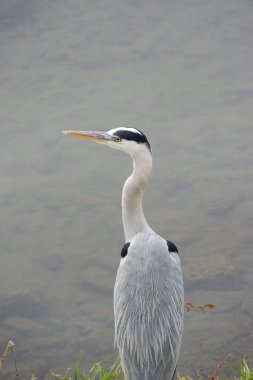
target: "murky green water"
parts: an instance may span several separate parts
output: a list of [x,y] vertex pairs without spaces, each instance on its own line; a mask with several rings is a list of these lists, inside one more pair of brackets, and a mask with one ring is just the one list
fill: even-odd
[[[131,168],[130,159],[122,154],[91,143],[68,138],[59,133],[65,129],[109,129],[120,125],[140,128],[147,134],[153,147],[154,169],[146,191],[144,205],[148,221],[157,232],[176,243],[180,249],[185,281],[186,300],[195,303],[214,303],[217,308],[209,313],[192,312],[186,314],[180,371],[203,367],[210,369],[229,352],[252,353],[253,341],[253,199],[252,115],[253,107],[253,6],[251,1],[131,1],[119,2],[115,1],[5,0],[0,3],[0,105],[1,149],[0,172],[1,179],[0,196],[0,349],[1,353],[9,339],[14,340],[19,370],[24,378],[34,373],[42,377],[52,368],[60,371],[72,365],[82,351],[82,365],[88,366],[113,351],[113,313],[112,306],[113,286],[123,241],[120,202],[122,185]],[[3,377],[12,371],[11,362],[6,362]]]

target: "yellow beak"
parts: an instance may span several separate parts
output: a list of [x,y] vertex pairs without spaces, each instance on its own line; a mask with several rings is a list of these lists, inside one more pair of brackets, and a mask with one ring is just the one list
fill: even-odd
[[112,136],[106,132],[94,131],[81,131],[73,130],[69,130],[67,131],[62,131],[63,134],[75,137],[88,139],[99,143],[103,143],[105,144],[110,141],[118,142],[118,137],[116,136]]

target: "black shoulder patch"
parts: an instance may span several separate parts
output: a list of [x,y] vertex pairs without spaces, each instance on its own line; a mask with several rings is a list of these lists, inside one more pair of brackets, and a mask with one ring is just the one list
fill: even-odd
[[169,252],[173,252],[178,254],[178,250],[175,244],[172,242],[168,240],[166,240]]
[[121,258],[123,258],[127,255],[129,246],[130,246],[130,245],[129,241],[127,244],[126,242],[122,248],[121,253]]

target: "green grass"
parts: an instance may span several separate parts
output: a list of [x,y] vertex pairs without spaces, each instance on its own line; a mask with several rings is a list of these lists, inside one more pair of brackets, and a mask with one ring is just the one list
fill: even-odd
[[[229,366],[233,371],[235,374],[235,378],[239,380],[253,380],[253,369],[252,362],[251,358],[248,358],[244,357],[240,362],[239,367],[236,367],[232,365],[229,365]],[[230,380],[230,379],[232,380],[232,378],[228,379]]]
[[[196,371],[196,376],[192,377],[177,374],[176,380],[201,380],[205,379],[210,380],[253,380],[253,368],[251,359],[246,357],[242,358],[237,366],[232,365],[230,362],[231,355],[228,355],[220,362],[212,373],[203,375]],[[56,373],[51,372],[51,377],[46,380],[123,380],[125,379],[123,371],[118,356],[112,364],[108,365],[108,361],[110,361],[116,354],[111,356],[100,362],[95,363],[92,367],[87,373],[80,370],[78,365],[74,370],[72,376],[68,373],[64,376],[54,374]],[[226,377],[225,372],[229,369],[230,375]]]
[[[107,357],[103,360],[95,363],[90,370],[86,371],[80,368],[79,359],[73,370],[68,369],[65,374],[58,374],[52,371],[43,379],[33,375],[28,379],[24,379],[18,365],[16,360],[13,341],[9,341],[0,359],[0,379],[2,369],[7,365],[7,361],[11,360],[13,365],[13,378],[24,380],[102,380],[125,380],[124,372],[121,366],[120,360],[116,353],[113,354]],[[219,362],[214,370],[209,374],[207,374],[203,371],[200,372],[196,371],[196,376],[190,377],[181,373],[177,375],[175,380],[253,380],[253,367],[251,358],[246,356],[241,358],[240,360],[235,358],[238,364],[234,365],[231,361],[231,354],[229,354]]]
[[64,376],[56,374],[51,370],[51,379],[56,380],[117,380],[124,380],[125,378],[123,370],[121,366],[120,359],[116,353],[107,357],[103,360],[99,362],[94,363],[91,369],[87,372],[80,369],[79,364],[76,365],[73,371],[72,377],[69,373],[70,371],[69,369]]

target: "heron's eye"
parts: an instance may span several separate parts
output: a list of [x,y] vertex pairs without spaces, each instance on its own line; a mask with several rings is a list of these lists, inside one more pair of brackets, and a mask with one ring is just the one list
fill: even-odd
[[119,136],[115,136],[115,138],[117,142],[121,142],[122,140],[123,139]]

